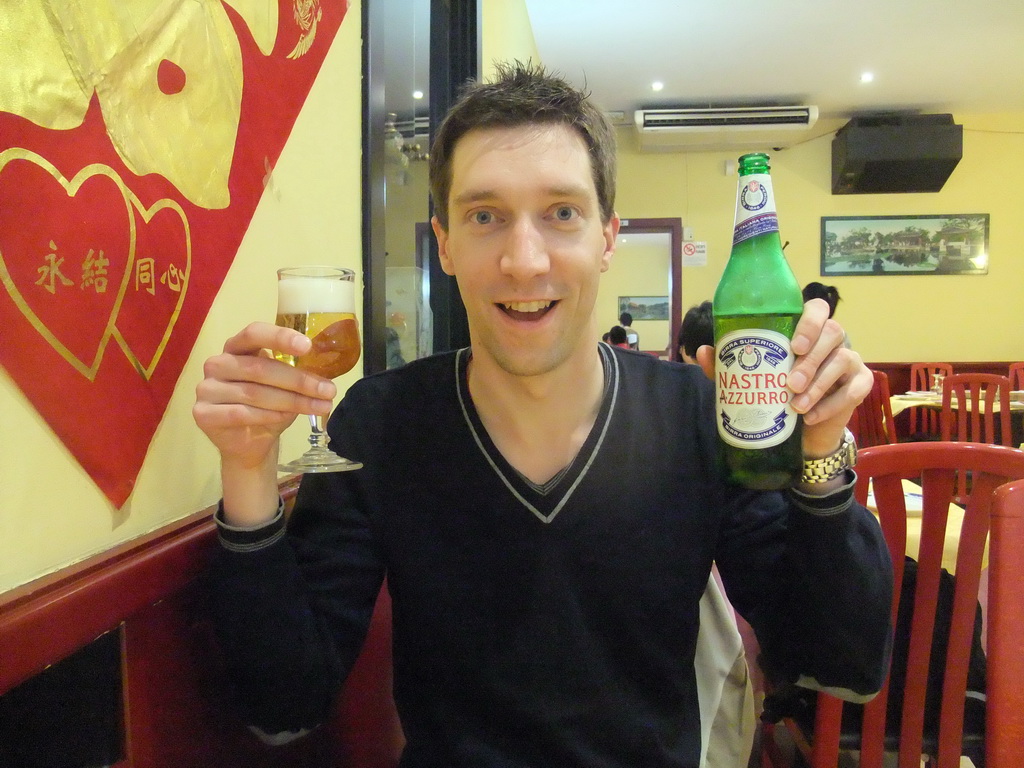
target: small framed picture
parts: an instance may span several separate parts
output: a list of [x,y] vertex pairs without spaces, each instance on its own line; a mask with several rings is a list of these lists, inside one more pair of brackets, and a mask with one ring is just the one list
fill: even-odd
[[669,320],[669,313],[670,305],[668,296],[620,297],[618,299],[620,316],[623,312],[628,312],[632,317],[633,321],[656,320],[665,321]]

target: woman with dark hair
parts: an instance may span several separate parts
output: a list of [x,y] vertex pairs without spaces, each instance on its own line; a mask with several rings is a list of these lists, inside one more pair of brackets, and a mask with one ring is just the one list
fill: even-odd
[[820,282],[815,281],[809,283],[804,287],[802,292],[804,303],[814,298],[820,298],[825,300],[829,306],[829,318],[833,317],[841,297],[836,287],[825,285]]
[[[803,299],[805,303],[810,300],[816,298],[820,298],[826,301],[829,307],[829,318],[833,317],[840,299],[840,295],[838,289],[834,286],[825,285],[820,282],[815,281],[807,284],[802,291]],[[851,349],[851,345],[848,333],[844,332],[844,346]]]

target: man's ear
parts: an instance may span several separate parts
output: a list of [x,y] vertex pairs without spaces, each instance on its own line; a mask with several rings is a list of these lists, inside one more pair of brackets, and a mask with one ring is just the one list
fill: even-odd
[[601,272],[605,272],[609,269],[615,246],[617,236],[620,226],[620,219],[614,212],[608,223],[603,226],[603,234],[605,241],[605,250],[602,256],[601,263]]
[[454,265],[451,257],[447,249],[448,237],[448,233],[442,226],[436,215],[431,218],[431,225],[437,241],[439,259],[442,270],[449,276],[454,276]]

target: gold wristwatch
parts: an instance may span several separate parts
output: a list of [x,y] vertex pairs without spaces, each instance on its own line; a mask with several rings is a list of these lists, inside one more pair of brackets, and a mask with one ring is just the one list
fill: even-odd
[[850,430],[846,429],[844,433],[843,443],[836,451],[822,458],[809,460],[804,460],[801,481],[805,483],[814,484],[824,483],[837,477],[856,464],[857,448],[855,437]]

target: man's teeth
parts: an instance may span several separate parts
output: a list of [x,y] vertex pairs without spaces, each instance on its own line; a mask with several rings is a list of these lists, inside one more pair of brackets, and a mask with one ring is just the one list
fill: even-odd
[[513,311],[530,313],[537,312],[550,307],[553,302],[549,301],[530,301],[528,302],[522,302],[504,303],[504,307],[509,310]]

